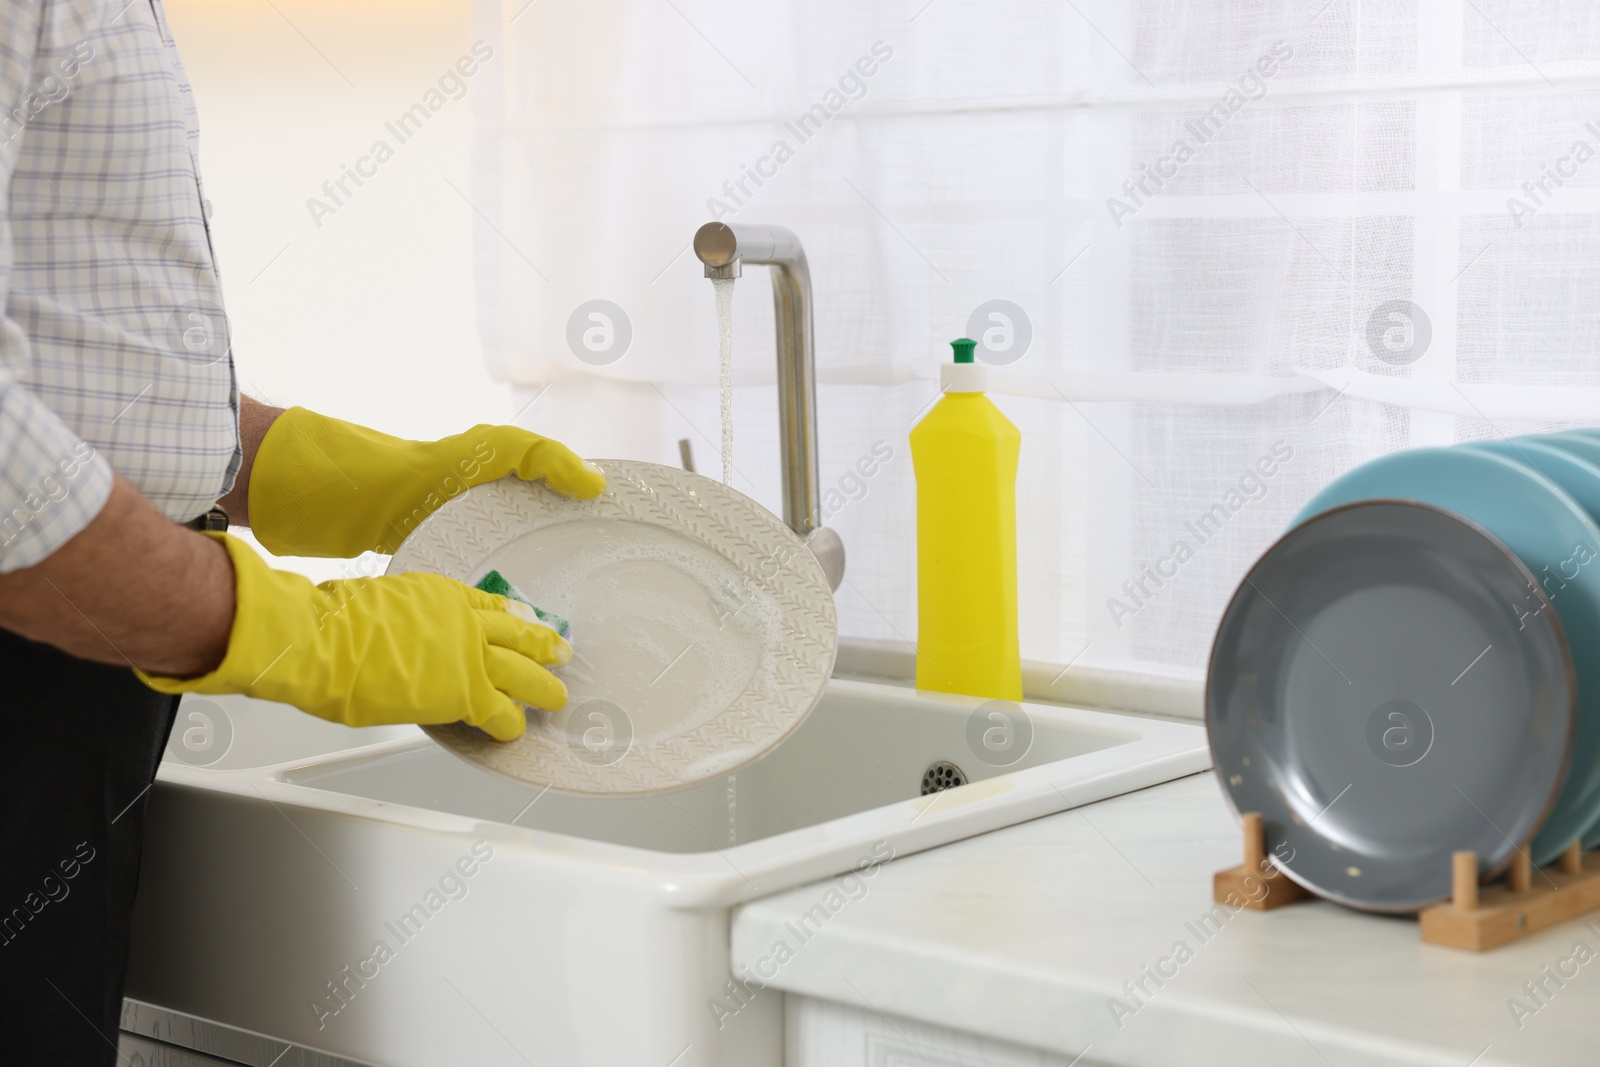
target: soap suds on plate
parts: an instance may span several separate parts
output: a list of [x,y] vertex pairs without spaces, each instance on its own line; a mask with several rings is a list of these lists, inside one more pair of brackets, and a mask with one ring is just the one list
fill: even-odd
[[563,731],[565,716],[589,700],[606,700],[626,711],[635,743],[656,741],[692,731],[718,715],[737,699],[756,673],[767,645],[778,638],[782,613],[773,598],[714,551],[669,530],[614,518],[552,525],[518,539],[497,554],[492,564],[541,607],[569,619],[574,637],[572,662],[559,673],[570,693],[563,713],[530,719],[531,727]]

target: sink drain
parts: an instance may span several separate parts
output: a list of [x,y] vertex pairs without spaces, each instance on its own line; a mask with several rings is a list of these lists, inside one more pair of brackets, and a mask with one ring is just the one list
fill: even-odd
[[967,784],[967,775],[956,765],[947,761],[936,761],[927,768],[922,777],[921,786],[921,795],[927,795]]

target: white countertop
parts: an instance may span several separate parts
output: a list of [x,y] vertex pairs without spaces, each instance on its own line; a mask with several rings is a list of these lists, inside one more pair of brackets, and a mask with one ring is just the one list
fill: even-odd
[[[736,914],[732,935],[734,972],[768,975],[772,987],[1048,1050],[1088,1063],[1145,1067],[1251,1062],[1314,1067],[1403,1063],[1471,1067],[1595,1065],[1600,1057],[1600,913],[1481,955],[1421,944],[1415,919],[1369,916],[1316,900],[1267,912],[1219,910],[1211,932],[1198,929],[1211,907],[1211,874],[1241,861],[1240,832],[1209,772],[893,861],[858,882],[820,882],[745,906]],[[1522,986],[1543,980],[1546,991],[1534,1000]],[[1123,986],[1142,980],[1146,991],[1135,1000]],[[800,916],[818,905],[809,926],[798,927]],[[1144,968],[1166,971],[1159,987]],[[1111,997],[1120,997],[1125,1008],[1114,1016]]]

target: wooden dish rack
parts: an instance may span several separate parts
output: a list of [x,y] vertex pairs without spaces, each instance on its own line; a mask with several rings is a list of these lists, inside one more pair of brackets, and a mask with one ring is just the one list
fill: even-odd
[[[1459,850],[1452,855],[1452,894],[1450,900],[1426,907],[1418,915],[1422,942],[1469,951],[1484,951],[1515,941],[1600,907],[1600,852],[1586,854],[1575,840],[1553,866],[1538,870],[1538,885],[1526,848],[1518,848],[1505,882],[1480,887],[1476,853]],[[1215,873],[1212,894],[1218,903],[1266,911],[1314,897],[1266,860],[1262,815],[1254,812],[1243,815],[1244,864]]]

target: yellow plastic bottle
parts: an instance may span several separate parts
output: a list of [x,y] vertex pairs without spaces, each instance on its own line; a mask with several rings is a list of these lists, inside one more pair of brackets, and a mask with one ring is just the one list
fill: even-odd
[[918,629],[916,684],[919,689],[1021,701],[1022,692],[1017,623],[1015,484],[1021,433],[986,396],[986,367],[974,361],[975,342],[965,338],[953,341],[954,362],[941,367],[942,397],[911,430],[910,443],[917,485]]

